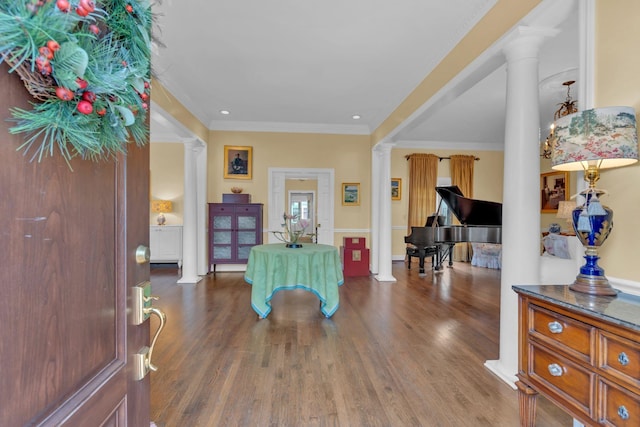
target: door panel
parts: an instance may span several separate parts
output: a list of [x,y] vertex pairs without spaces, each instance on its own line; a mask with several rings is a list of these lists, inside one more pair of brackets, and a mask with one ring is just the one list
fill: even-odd
[[30,97],[15,74],[9,74],[5,64],[0,64],[0,183],[2,229],[0,283],[0,424],[10,426],[33,425],[99,425],[104,422],[121,425],[148,425],[149,378],[134,384],[128,372],[129,358],[128,352],[149,344],[148,322],[134,328],[130,326],[127,317],[128,289],[140,281],[149,280],[149,266],[135,264],[135,248],[140,244],[148,245],[148,148],[131,150],[130,156],[107,162],[72,161],[73,172],[59,156],[45,159],[40,163],[32,162],[15,149],[23,142],[23,136],[9,135],[8,109],[14,107],[29,108]]

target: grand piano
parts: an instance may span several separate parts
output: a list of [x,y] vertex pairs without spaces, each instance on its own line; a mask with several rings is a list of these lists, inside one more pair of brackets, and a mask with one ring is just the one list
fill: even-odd
[[452,252],[456,243],[468,242],[489,243],[501,243],[502,203],[465,198],[458,186],[444,186],[435,188],[441,199],[436,215],[428,218],[443,218],[439,215],[441,208],[441,204],[445,203],[461,225],[443,225],[441,220],[428,220],[424,227],[411,227],[411,234],[405,237],[405,242],[411,245],[407,247],[408,265],[410,269],[411,257],[418,257],[420,261],[420,273],[424,274],[424,259],[427,255],[432,257],[432,266],[437,271],[442,270],[442,265],[448,258],[449,266],[453,266]]

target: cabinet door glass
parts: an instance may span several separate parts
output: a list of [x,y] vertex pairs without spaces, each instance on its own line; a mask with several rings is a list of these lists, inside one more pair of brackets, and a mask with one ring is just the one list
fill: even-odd
[[231,244],[232,232],[230,231],[215,231],[213,234],[213,243],[216,244]]
[[239,231],[237,235],[238,239],[238,244],[243,245],[254,245],[257,243],[256,240],[256,232],[254,231],[246,232],[248,231]]
[[248,260],[250,251],[251,250],[251,246],[239,246],[237,251],[239,260]]
[[213,218],[213,228],[216,229],[231,229],[232,220],[232,216],[217,216]]
[[239,215],[237,219],[238,219],[238,229],[251,230],[255,230],[256,228],[256,217],[254,216],[245,216]]
[[231,259],[231,247],[229,246],[214,246],[213,249],[213,258],[216,260],[222,260]]

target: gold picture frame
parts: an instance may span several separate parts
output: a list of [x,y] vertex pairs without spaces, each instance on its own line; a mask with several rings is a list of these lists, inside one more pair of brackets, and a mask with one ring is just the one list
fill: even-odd
[[391,181],[391,200],[401,200],[402,192],[402,179],[400,178],[392,178]]
[[554,171],[552,172],[544,173],[540,174],[540,187],[541,213],[557,213],[560,200],[561,201],[566,201],[570,199],[569,172]]
[[342,206],[360,206],[360,183],[342,183]]
[[224,172],[224,179],[252,179],[252,146],[230,146],[224,145],[224,164],[223,168]]

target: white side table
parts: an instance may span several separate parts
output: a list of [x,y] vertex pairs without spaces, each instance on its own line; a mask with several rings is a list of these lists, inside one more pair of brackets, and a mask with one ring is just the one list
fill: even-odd
[[149,243],[151,256],[150,263],[177,263],[180,269],[182,265],[182,225],[165,225],[163,226],[150,226],[150,234]]

